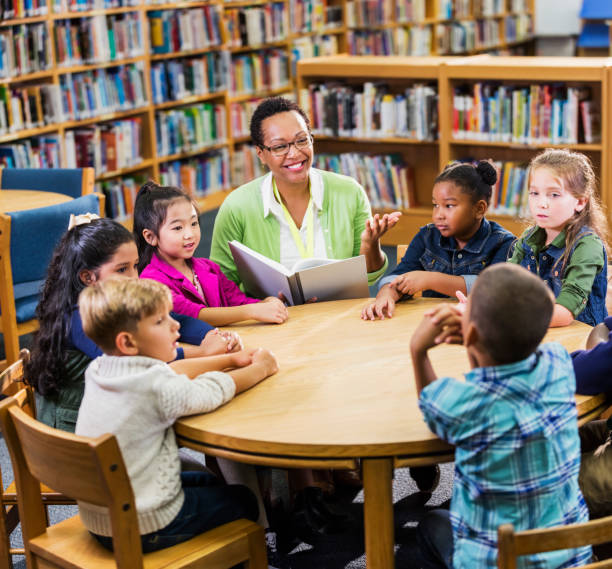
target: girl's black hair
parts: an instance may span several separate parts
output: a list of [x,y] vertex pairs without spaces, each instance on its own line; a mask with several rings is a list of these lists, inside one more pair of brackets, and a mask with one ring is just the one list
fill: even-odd
[[260,147],[264,144],[262,126],[262,122],[266,119],[279,113],[295,111],[301,115],[305,122],[310,134],[310,122],[307,114],[303,111],[299,105],[292,101],[283,97],[278,96],[268,98],[262,101],[255,110],[250,122],[250,133],[253,144]]
[[185,199],[197,208],[189,196],[178,187],[170,186],[161,186],[150,180],[141,187],[136,198],[134,208],[134,226],[133,230],[139,256],[138,272],[141,273],[151,260],[156,248],[148,243],[143,236],[143,230],[148,229],[158,236],[160,229],[166,218],[168,207],[175,201],[179,199]]
[[89,270],[94,272],[111,259],[121,245],[134,241],[132,234],[123,226],[109,218],[101,218],[72,228],[62,238],[55,249],[47,271],[47,275],[36,311],[36,316],[39,322],[39,329],[35,334],[30,360],[26,367],[26,380],[42,395],[52,395],[58,393],[62,387],[62,380],[65,374],[64,361],[67,340],[70,334],[72,312],[77,302],[79,294],[86,286],[80,278],[80,273],[84,270]]
[[482,160],[478,162],[475,166],[469,163],[453,163],[447,166],[435,179],[434,184],[441,182],[452,182],[464,192],[471,196],[473,203],[484,199],[489,206],[492,193],[492,186],[497,182],[497,173],[491,162]]

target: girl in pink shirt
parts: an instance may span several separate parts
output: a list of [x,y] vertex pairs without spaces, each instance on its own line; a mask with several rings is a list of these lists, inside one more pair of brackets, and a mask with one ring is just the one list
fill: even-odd
[[201,236],[197,211],[191,199],[178,188],[160,186],[150,181],[142,186],[136,199],[134,211],[134,232],[138,248],[140,277],[156,280],[168,286],[172,293],[175,312],[203,320],[214,326],[222,326],[249,319],[280,324],[288,318],[287,307],[276,297],[267,297],[262,301],[246,296],[235,283],[227,278],[217,264],[207,259],[193,257]]

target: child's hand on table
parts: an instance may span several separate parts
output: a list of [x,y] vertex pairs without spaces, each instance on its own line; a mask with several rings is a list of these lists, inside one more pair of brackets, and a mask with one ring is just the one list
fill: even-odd
[[222,331],[216,328],[206,334],[200,345],[203,356],[207,356],[227,353],[242,349],[242,341],[238,333]]
[[410,271],[395,278],[389,285],[389,286],[393,288],[401,295],[413,295],[421,291],[429,288],[428,279],[429,274],[428,271]]

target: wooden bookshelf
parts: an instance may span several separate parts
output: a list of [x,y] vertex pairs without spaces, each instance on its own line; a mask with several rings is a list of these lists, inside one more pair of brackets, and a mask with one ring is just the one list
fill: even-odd
[[[438,139],[431,141],[418,141],[397,137],[377,138],[315,135],[315,153],[361,152],[374,155],[397,154],[414,169],[414,181],[417,205],[403,211],[403,215],[396,227],[384,237],[385,244],[395,245],[409,242],[420,227],[431,221],[431,193],[433,178],[451,161],[469,158],[475,160],[488,159],[526,163],[540,150],[553,146],[577,150],[589,156],[595,166],[604,205],[612,204],[612,190],[609,186],[612,179],[612,162],[606,151],[612,131],[611,126],[612,116],[608,105],[612,68],[612,58],[592,58],[496,57],[483,55],[457,58],[447,57],[416,58],[412,57],[363,57],[341,56],[303,60],[298,65],[298,87],[301,105],[310,109],[310,96],[307,91],[308,86],[329,82],[360,88],[365,82],[384,83],[392,94],[401,93],[404,88],[419,82],[428,82],[437,88],[439,100]],[[453,137],[453,113],[455,89],[460,86],[470,87],[479,82],[490,82],[497,85],[520,86],[559,84],[589,88],[594,100],[601,105],[601,142],[587,144],[583,142],[567,144],[491,142],[478,138],[465,137],[460,139]],[[520,233],[527,221],[515,216],[492,213],[489,217],[503,225],[516,234]]]
[[[140,0],[134,5],[109,8],[82,9],[86,2],[74,0],[75,10],[55,11],[55,0],[42,0],[43,11],[27,16],[22,11],[16,16],[0,21],[0,34],[14,26],[44,24],[47,30],[47,50],[50,64],[47,69],[33,71],[17,76],[0,76],[0,89],[16,90],[48,85],[61,86],[71,77],[77,77],[81,74],[111,72],[119,66],[137,65],[142,71],[146,102],[136,108],[121,109],[85,117],[11,130],[0,134],[0,145],[20,143],[29,140],[39,142],[39,137],[57,137],[60,158],[58,165],[64,167],[68,164],[66,153],[66,133],[98,125],[108,125],[118,121],[139,118],[142,122],[140,151],[142,162],[123,168],[105,169],[97,172],[97,181],[106,183],[132,176],[160,179],[160,171],[172,160],[187,161],[205,156],[207,152],[226,149],[229,163],[228,171],[232,170],[235,159],[249,140],[244,131],[234,133],[230,110],[234,104],[250,105],[243,118],[248,122],[254,101],[267,96],[281,94],[292,95],[297,83],[296,60],[304,56],[317,56],[348,52],[349,46],[348,37],[355,30],[348,27],[347,11],[359,3],[348,0],[328,0],[324,3],[316,0],[204,0],[153,4]],[[213,92],[188,94],[162,102],[153,102],[152,67],[172,61],[191,61],[214,53],[226,58],[231,67],[233,59],[272,51],[283,53],[287,67],[288,83],[245,93],[235,93],[229,83]],[[137,13],[140,26],[142,53],[118,56],[112,61],[83,61],[73,65],[60,65],[55,32],[67,21],[105,17],[123,18]],[[227,138],[222,142],[202,148],[195,148],[175,153],[171,156],[160,156],[157,150],[156,117],[163,112],[213,101],[225,107]],[[152,48],[150,22],[155,12],[191,10],[204,8],[218,10],[221,40],[207,47],[157,53]],[[268,9],[273,5],[282,6],[284,15],[283,34],[272,39],[266,38],[255,45],[230,45],[229,30],[229,14],[236,10]],[[399,28],[409,30],[413,27],[447,25],[453,22],[439,13],[441,0],[415,0],[415,4],[422,3],[423,18],[419,21],[400,21],[394,16],[371,26],[393,32]],[[533,19],[533,0],[501,0],[504,9],[488,16],[479,13],[459,14],[464,21],[496,21],[502,29],[507,18],[523,15]],[[439,145],[412,141],[413,155],[423,146],[427,160],[438,165]],[[411,141],[387,139],[376,142],[380,149],[410,146]],[[511,43],[503,36],[503,42],[485,48],[490,49],[525,43],[529,37]],[[419,73],[437,65],[435,57],[417,68]],[[201,198],[200,203],[203,210],[217,202]],[[227,191],[238,184],[237,180],[227,180]],[[394,6],[399,5],[398,0],[379,0]],[[359,145],[359,141],[346,140],[343,144]],[[432,34],[432,53],[436,53],[435,38]],[[398,71],[384,64],[388,74]],[[517,1],[525,10],[515,9]],[[479,2],[470,2],[473,11]]]

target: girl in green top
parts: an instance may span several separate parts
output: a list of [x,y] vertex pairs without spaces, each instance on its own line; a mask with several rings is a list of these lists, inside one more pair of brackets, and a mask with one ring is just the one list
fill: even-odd
[[565,326],[577,319],[593,326],[602,322],[607,315],[605,301],[607,286],[607,260],[605,244],[607,240],[608,228],[596,191],[595,176],[591,162],[585,155],[567,150],[548,149],[531,160],[529,178],[529,206],[535,225],[526,230],[516,244],[510,262],[520,264],[544,279],[555,294],[556,302],[550,326]]

